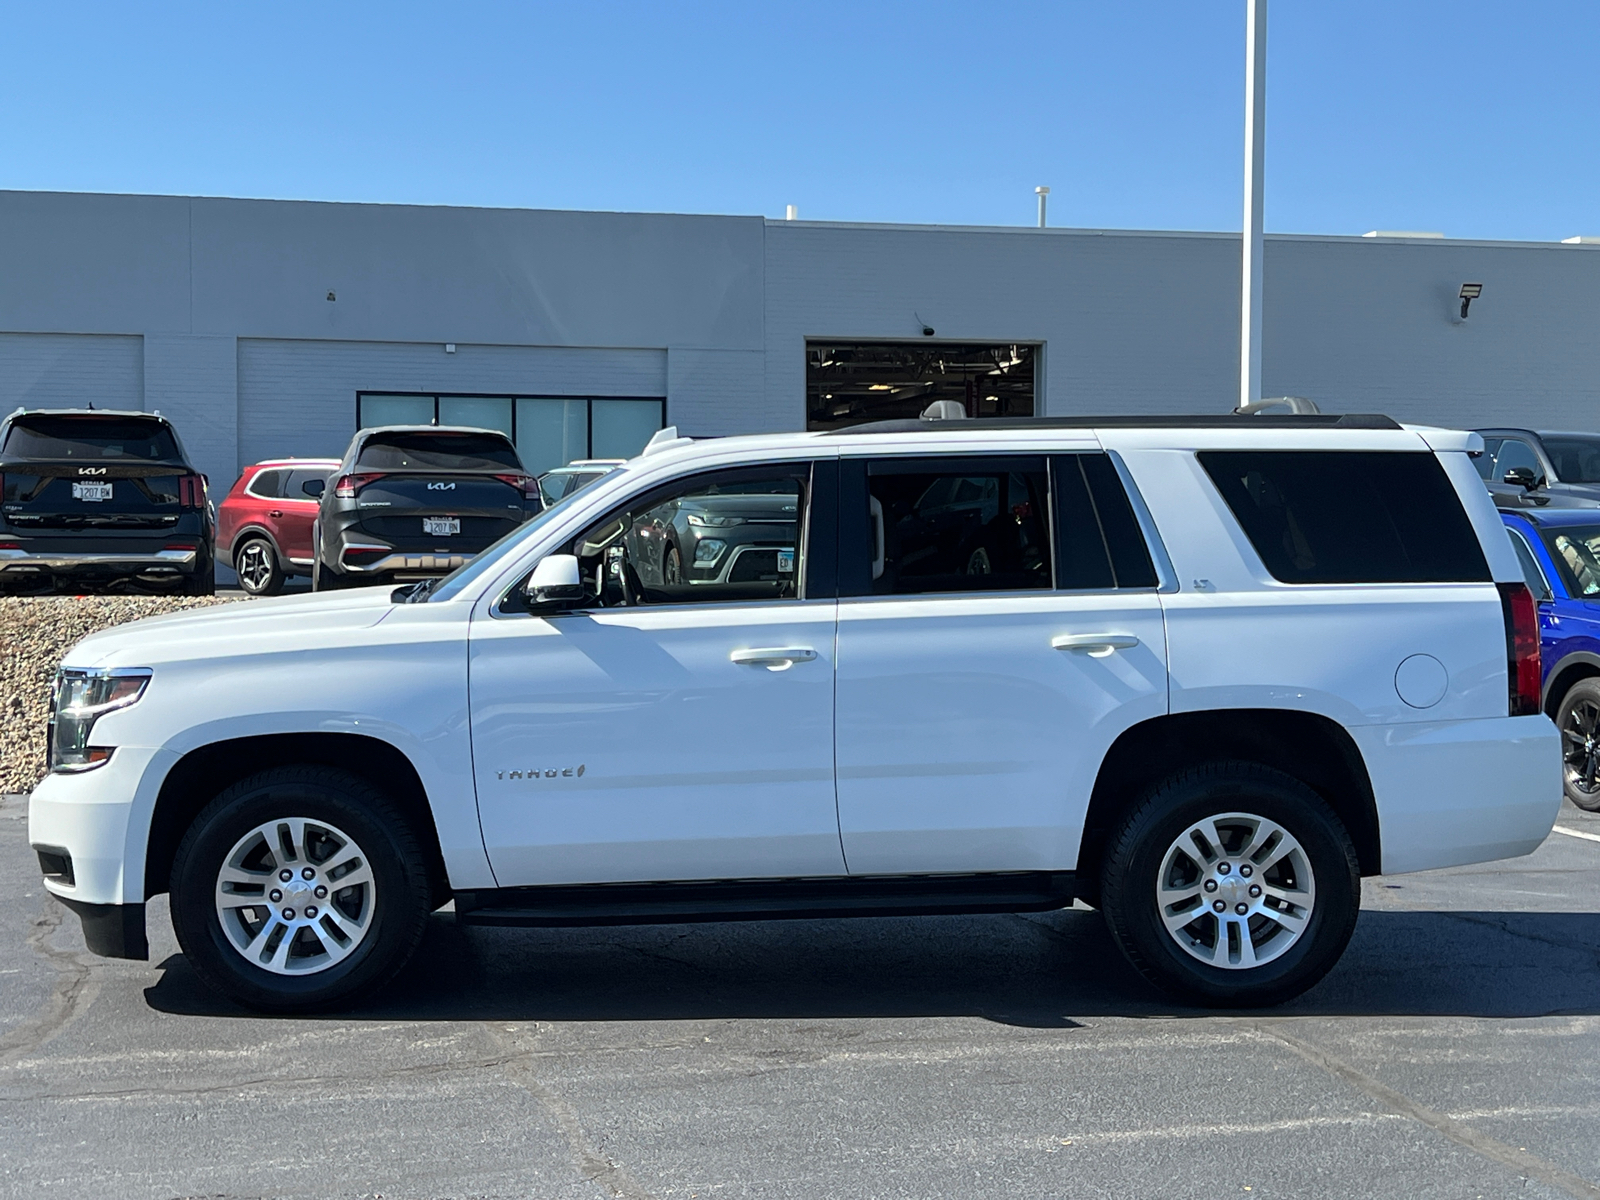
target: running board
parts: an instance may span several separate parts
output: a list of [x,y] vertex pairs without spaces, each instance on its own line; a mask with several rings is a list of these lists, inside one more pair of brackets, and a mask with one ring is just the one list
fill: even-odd
[[456,922],[481,926],[588,926],[752,920],[1048,911],[1070,906],[1075,896],[1073,872],[1010,872],[980,874],[852,877],[542,886],[455,892]]

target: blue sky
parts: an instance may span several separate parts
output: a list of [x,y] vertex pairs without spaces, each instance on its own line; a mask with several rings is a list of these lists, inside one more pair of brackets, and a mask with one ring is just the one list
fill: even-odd
[[[0,187],[561,208],[770,214],[796,203],[803,219],[1031,224],[1036,183],[1050,184],[1052,225],[1222,230],[1239,228],[1244,0],[1125,0],[715,3],[193,4],[13,3],[0,76]],[[1266,222],[1270,232],[1359,233],[1372,228],[1436,230],[1453,237],[1549,239],[1600,232],[1600,4],[1592,0],[1275,0],[1271,11]]]

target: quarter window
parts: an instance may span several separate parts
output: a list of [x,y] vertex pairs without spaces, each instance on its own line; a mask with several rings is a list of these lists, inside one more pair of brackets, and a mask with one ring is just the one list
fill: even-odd
[[1303,584],[1336,583],[1475,582],[1492,578],[1480,544],[1451,482],[1432,452],[1303,451],[1203,451],[1197,456],[1273,578],[1282,582]]
[[270,499],[280,498],[284,494],[281,487],[284,471],[275,469],[260,471],[252,480],[247,490],[253,495],[259,498]]

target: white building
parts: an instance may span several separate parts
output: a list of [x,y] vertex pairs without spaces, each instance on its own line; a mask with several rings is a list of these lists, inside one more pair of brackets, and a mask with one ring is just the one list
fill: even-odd
[[[918,411],[931,398],[961,398],[977,413],[1228,412],[1237,398],[1239,236],[1230,234],[843,224],[722,217],[6,192],[0,193],[0,403],[158,409],[176,421],[201,469],[225,485],[243,464],[271,456],[339,454],[359,424],[423,415],[513,428],[531,468],[589,454],[631,453],[663,421],[694,435],[788,429]],[[1411,421],[1600,429],[1600,245],[1277,235],[1267,239],[1264,394],[1310,396],[1326,411],[1382,412]],[[1484,285],[1464,322],[1457,296],[1464,281]]]

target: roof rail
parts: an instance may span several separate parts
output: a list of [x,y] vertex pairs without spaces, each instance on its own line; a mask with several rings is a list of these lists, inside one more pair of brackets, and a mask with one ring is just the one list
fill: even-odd
[[1292,414],[1267,412],[1245,417],[1235,415],[1199,414],[988,418],[970,419],[954,422],[907,419],[888,420],[826,430],[823,436],[997,430],[1112,428],[1239,429],[1270,427],[1400,430],[1402,425],[1383,414]]

